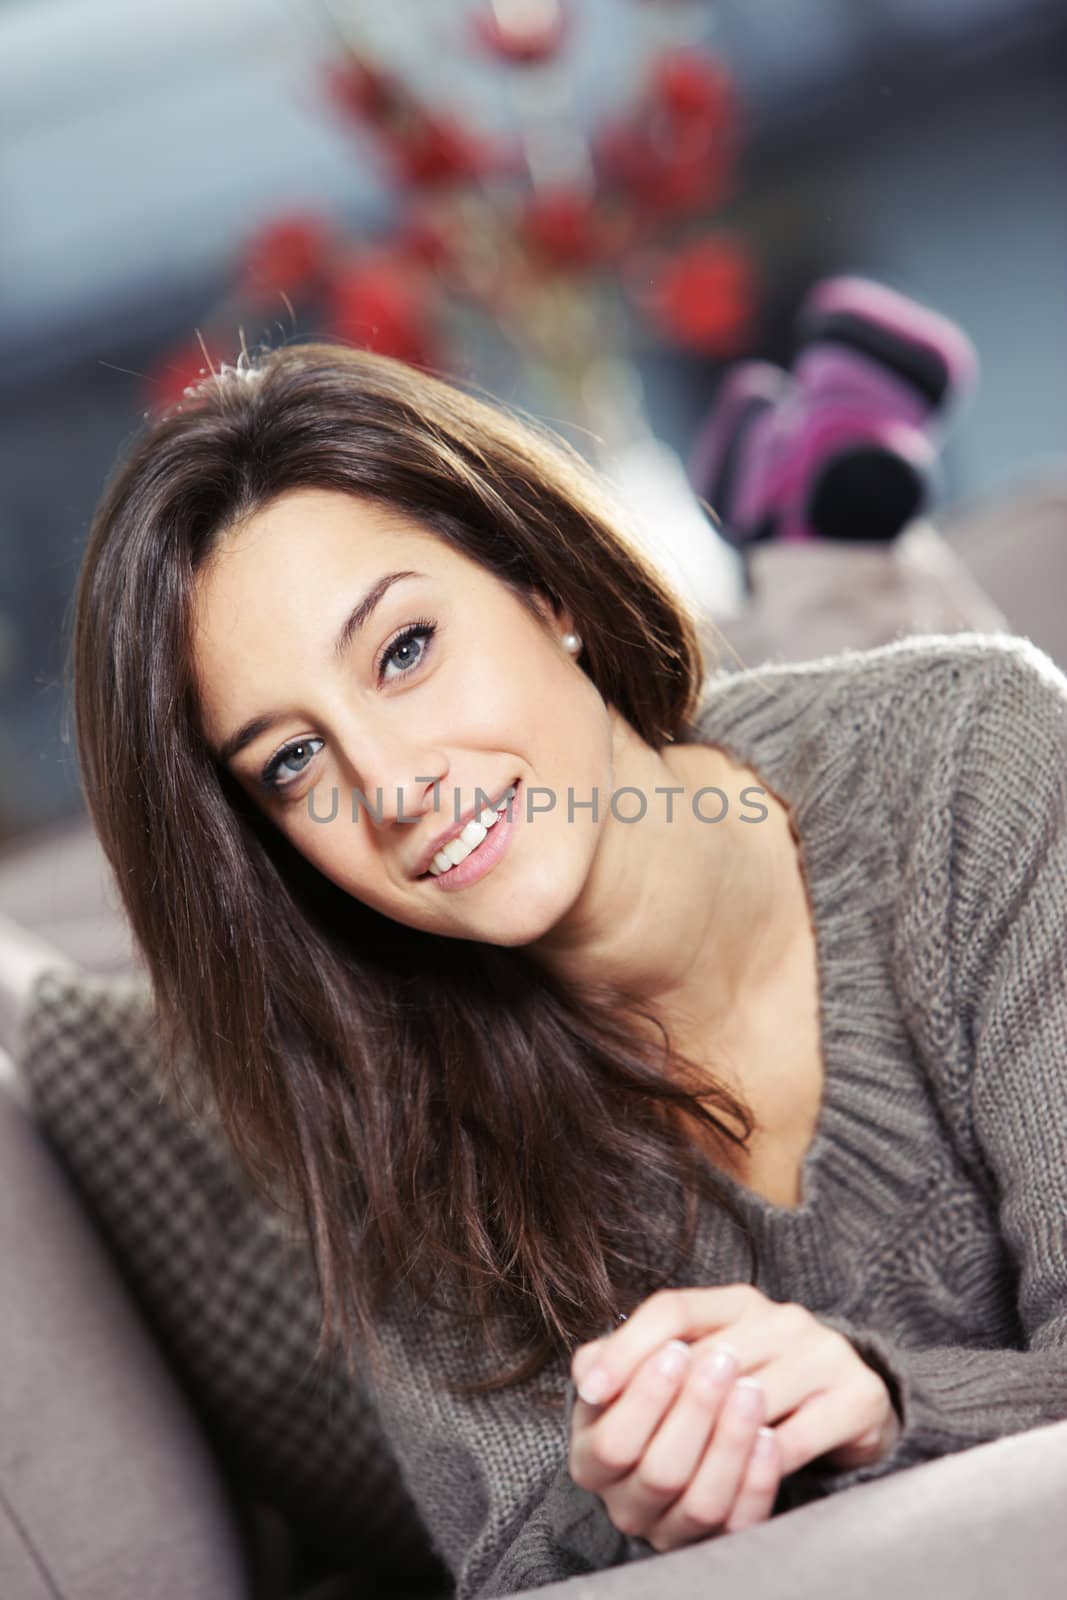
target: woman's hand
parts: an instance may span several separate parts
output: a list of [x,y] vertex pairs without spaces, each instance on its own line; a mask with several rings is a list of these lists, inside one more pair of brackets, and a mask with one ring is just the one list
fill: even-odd
[[[860,1356],[849,1340],[799,1304],[775,1302],[750,1285],[662,1290],[648,1298],[612,1335],[576,1350],[570,1368],[580,1396],[574,1405],[568,1467],[574,1481],[598,1494],[619,1531],[643,1537],[661,1552],[719,1533],[739,1531],[770,1516],[781,1479],[820,1456],[835,1470],[881,1461],[899,1437],[900,1425],[884,1381]],[[748,1392],[750,1409],[738,1398]]]

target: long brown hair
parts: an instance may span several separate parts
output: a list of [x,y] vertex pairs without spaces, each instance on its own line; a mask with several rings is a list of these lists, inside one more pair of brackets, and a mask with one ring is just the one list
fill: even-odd
[[[655,750],[690,727],[705,673],[695,617],[631,539],[614,494],[571,445],[534,418],[395,360],[323,341],[243,354],[147,424],[113,472],[92,522],[75,597],[71,658],[76,743],[86,800],[156,997],[165,1080],[175,1086],[189,1069],[208,1095],[246,1179],[307,1238],[324,1308],[319,1351],[375,1357],[375,1323],[399,1292],[473,1320],[486,1348],[509,1351],[510,1368],[453,1392],[484,1393],[533,1376],[674,1275],[691,1250],[701,1188],[741,1226],[757,1271],[753,1240],[686,1130],[730,1154],[746,1147],[754,1122],[744,1103],[672,1050],[665,1028],[624,993],[557,982],[517,950],[436,936],[401,925],[352,899],[310,865],[215,760],[202,735],[190,644],[196,574],[233,529],[288,489],[335,489],[398,508],[530,602],[535,589],[570,610],[584,643],[581,664],[603,696]],[[652,1226],[664,1203],[677,1221],[672,1243]],[[638,1016],[653,1022],[662,1050],[634,1027]]]

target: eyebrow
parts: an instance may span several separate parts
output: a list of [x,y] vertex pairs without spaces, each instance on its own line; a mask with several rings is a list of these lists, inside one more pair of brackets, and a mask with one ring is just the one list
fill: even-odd
[[[428,575],[412,570],[399,570],[382,575],[354,606],[339,630],[332,649],[332,658],[338,662],[342,659],[353,638],[369,621],[375,609],[388,590],[397,582],[411,578],[420,578]],[[216,759],[227,767],[240,752],[283,719],[285,712],[266,712],[248,720],[224,741],[218,749]]]

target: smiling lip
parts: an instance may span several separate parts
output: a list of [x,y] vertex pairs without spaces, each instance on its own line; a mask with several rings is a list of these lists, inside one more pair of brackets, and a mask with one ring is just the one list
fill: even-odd
[[451,840],[459,836],[468,822],[477,818],[485,808],[496,810],[502,805],[509,790],[518,783],[518,779],[514,779],[506,786],[497,799],[488,805],[470,809],[459,821],[443,832],[424,850],[413,876],[418,879],[427,876],[430,865],[435,855]]

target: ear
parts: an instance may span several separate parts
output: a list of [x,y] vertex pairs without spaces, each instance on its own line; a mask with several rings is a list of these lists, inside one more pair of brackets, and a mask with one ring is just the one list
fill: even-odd
[[576,631],[572,615],[557,598],[542,590],[535,589],[531,591],[532,600],[547,628],[558,636],[568,632]]

